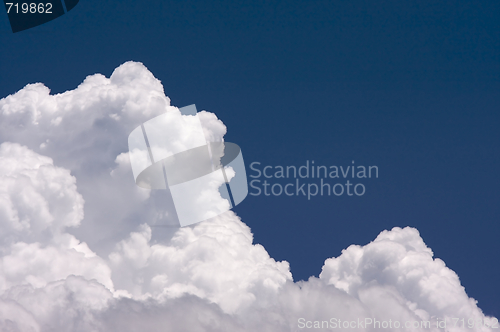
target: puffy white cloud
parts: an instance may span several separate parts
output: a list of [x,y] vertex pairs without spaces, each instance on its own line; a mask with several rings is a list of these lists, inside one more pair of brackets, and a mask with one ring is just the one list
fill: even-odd
[[[312,277],[307,281],[293,283],[288,264],[272,260],[261,246],[253,245],[250,231],[231,211],[220,217],[177,232],[168,245],[158,244],[148,245],[151,234],[151,229],[144,225],[141,232],[132,233],[129,239],[122,241],[110,257],[114,270],[133,271],[133,275],[119,274],[126,278],[115,282],[131,292],[135,300],[157,299],[158,307],[175,299],[182,299],[184,294],[190,294],[218,305],[225,314],[229,314],[246,330],[293,331],[298,330],[298,321],[300,317],[310,321],[329,321],[334,318],[349,322],[367,318],[381,322],[397,321],[401,324],[417,322],[429,322],[432,331],[440,331],[437,327],[438,320],[446,319],[451,331],[491,331],[483,327],[453,327],[453,318],[486,319],[474,300],[468,297],[456,274],[439,259],[434,259],[432,252],[425,244],[416,229],[408,227],[384,231],[372,242],[364,246],[349,246],[339,257],[326,260],[319,278]],[[371,331],[374,325],[363,325],[360,331]],[[430,330],[420,327],[417,331]]]
[[71,227],[78,226],[83,218],[83,199],[76,189],[75,178],[71,176],[69,171],[61,168],[54,167],[52,160],[47,157],[39,155],[28,149],[17,144],[3,143],[0,147],[0,214],[3,221],[0,225],[1,232],[0,237],[2,241],[0,245],[4,245],[16,240],[31,240],[52,237],[52,233],[60,233],[64,227]]
[[[141,63],[127,62],[116,69],[109,79],[100,74],[90,75],[75,89],[51,96],[49,89],[40,83],[28,85],[16,93],[0,100],[0,142],[7,141],[19,143],[40,154],[52,158],[57,166],[69,169],[78,180],[78,190],[85,199],[85,221],[79,228],[69,231],[85,241],[98,253],[105,256],[113,249],[115,243],[124,238],[142,222],[156,224],[161,217],[161,223],[168,223],[168,208],[155,206],[155,199],[145,200],[149,195],[148,191],[137,187],[130,179],[132,175],[131,169],[126,165],[128,157],[127,137],[132,130],[149,119],[166,112],[173,114],[179,113],[177,108],[170,105],[170,99],[165,96],[161,83]],[[199,116],[204,125],[205,135],[214,141],[220,141],[227,130],[214,114],[202,111]],[[188,133],[179,133],[179,142],[172,145],[183,145],[183,134],[189,136]],[[163,208],[164,214],[156,213]]]
[[[425,309],[433,311],[440,310],[455,304],[459,300],[463,300],[465,293],[456,274],[445,266],[442,260],[433,258],[432,250],[426,246],[415,228],[395,228],[391,231],[384,231],[371,243],[363,247],[354,245],[344,250],[340,257],[326,260],[320,278],[353,296],[361,299],[368,289],[389,286],[401,293],[406,299],[421,303]],[[440,296],[432,297],[433,293]]]
[[117,250],[109,256],[114,271],[120,271],[114,280],[117,287],[125,289],[139,299],[145,294],[159,300],[179,297],[185,294],[192,294],[219,304],[226,313],[234,313],[252,305],[256,300],[256,296],[265,297],[274,297],[285,282],[292,279],[287,262],[277,262],[272,259],[261,245],[252,245],[253,237],[248,227],[230,210],[219,217],[207,222],[203,222],[192,228],[183,228],[178,230],[168,245],[160,244],[150,245],[151,229],[143,224],[141,232],[133,232],[128,239],[117,244]]
[[2,254],[0,258],[0,291],[19,284],[27,283],[37,287],[43,287],[49,282],[65,278],[71,274],[81,275],[91,279],[96,279],[111,289],[113,288],[110,277],[111,271],[105,262],[88,248],[87,244],[81,242],[72,235],[65,233],[66,228],[78,226],[83,218],[83,198],[77,191],[74,177],[70,175],[69,171],[55,166],[50,158],[39,155],[21,145],[7,142],[0,145],[0,231],[0,247]]
[[[448,268],[442,260],[433,258],[432,250],[426,246],[416,229],[407,227],[403,229],[397,227],[389,231],[384,231],[372,242],[364,247],[353,245],[343,251],[341,257],[326,259],[320,278],[328,284],[335,286],[372,308],[374,315],[387,318],[398,319],[404,318],[415,320],[428,320],[435,318],[452,320],[454,318],[478,319],[483,317],[481,310],[476,306],[476,301],[468,297],[455,272]],[[392,308],[391,312],[384,308]]]
[[[307,281],[293,282],[288,262],[275,262],[261,245],[254,244],[251,230],[231,210],[208,221],[180,229],[148,226],[168,222],[171,208],[162,204],[162,193],[138,188],[134,183],[127,150],[127,135],[138,125],[163,112],[178,112],[165,95],[161,83],[140,63],[128,62],[116,69],[109,79],[99,74],[87,77],[77,89],[50,96],[49,89],[41,84],[32,84],[0,101],[0,160],[0,331],[300,331],[299,320],[322,323],[334,318],[349,322],[367,318],[383,321],[431,321],[432,329],[416,328],[412,331],[443,331],[436,327],[436,320],[448,318],[448,331],[493,331],[484,327],[452,327],[451,318],[485,318],[475,301],[468,297],[456,274],[435,257],[414,228],[385,230],[372,242],[364,246],[351,245],[338,257],[326,260],[319,278],[312,277]],[[212,113],[199,112],[206,136],[213,141],[222,141],[227,128]],[[372,331],[374,327],[365,325],[351,330]]]

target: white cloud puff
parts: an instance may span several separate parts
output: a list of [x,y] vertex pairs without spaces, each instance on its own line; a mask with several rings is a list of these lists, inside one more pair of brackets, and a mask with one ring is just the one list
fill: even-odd
[[[252,305],[256,300],[256,296],[274,297],[285,282],[292,279],[287,262],[277,262],[272,259],[261,245],[252,245],[253,238],[249,229],[233,212],[227,212],[219,217],[191,228],[183,228],[176,232],[168,245],[158,244],[150,245],[151,229],[146,225],[142,225],[142,232],[133,232],[128,239],[117,244],[117,250],[109,256],[114,271],[121,271],[115,279],[116,286],[127,290],[137,298],[141,298],[145,294],[159,300],[179,297],[185,294],[192,294],[220,305],[224,312],[233,313]],[[125,271],[133,273],[126,276]]]
[[0,261],[0,289],[4,290],[19,284],[27,283],[37,287],[43,287],[49,282],[65,278],[71,274],[75,274],[98,280],[109,288],[113,288],[110,276],[111,271],[104,261],[89,249],[88,246],[65,232],[65,228],[78,226],[83,218],[83,198],[77,191],[74,178],[68,170],[54,166],[51,159],[37,154],[27,148],[15,143],[2,143],[0,147],[0,219],[1,239],[0,246],[2,254]]
[[[0,101],[0,181],[0,331],[272,331],[303,331],[306,324],[319,326],[316,331],[329,330],[324,326],[368,319],[396,322],[432,322],[431,328],[408,328],[391,326],[388,331],[444,331],[436,326],[439,320],[447,319],[447,331],[495,331],[486,327],[453,327],[452,318],[486,319],[474,300],[468,297],[456,274],[435,257],[414,228],[385,230],[372,242],[364,246],[351,245],[338,257],[326,260],[319,278],[312,277],[307,281],[294,282],[287,262],[275,262],[261,245],[254,244],[251,230],[231,211],[207,221],[183,229],[151,227],[161,220],[168,220],[171,207],[159,206],[162,194],[138,188],[134,183],[127,151],[127,136],[138,125],[159,114],[176,111],[164,93],[161,83],[140,63],[127,62],[115,70],[109,79],[98,73],[88,77],[75,89],[54,96],[43,84],[31,84]],[[213,113],[199,112],[206,136],[213,141],[222,141],[226,128]],[[373,331],[375,326],[364,324],[348,330]]]
[[[16,93],[0,100],[0,142],[9,141],[19,143],[40,154],[52,158],[56,165],[69,169],[78,180],[78,189],[85,199],[85,222],[78,228],[70,231],[86,242],[98,253],[105,256],[113,249],[115,243],[125,237],[140,224],[137,219],[153,225],[159,217],[154,206],[154,199],[144,201],[150,193],[138,187],[131,180],[131,169],[126,165],[128,157],[127,137],[132,130],[142,123],[165,112],[178,113],[176,107],[170,106],[170,99],[165,96],[161,83],[141,63],[127,62],[116,69],[109,79],[100,74],[90,75],[75,89],[51,96],[49,89],[40,83],[28,85]],[[205,135],[213,141],[220,141],[227,129],[214,114],[201,111],[200,117],[204,125]],[[123,154],[122,158],[116,158]]]
[[2,241],[1,246],[16,240],[31,240],[45,238],[50,239],[53,233],[60,233],[64,227],[73,227],[78,226],[83,218],[83,199],[76,189],[76,180],[67,169],[55,167],[51,159],[40,155],[18,144],[4,143],[0,145],[0,214],[3,221],[0,225],[2,231],[0,236]]
[[[468,297],[455,272],[448,268],[443,261],[437,258],[433,260],[433,253],[425,244],[416,229],[407,227],[403,229],[395,228],[390,231],[384,231],[372,242],[364,247],[353,245],[343,251],[341,257],[326,259],[320,278],[328,284],[333,285],[369,306],[373,307],[374,314],[397,319],[403,316],[414,319],[430,320],[432,318],[449,319],[464,317],[471,319],[476,319],[484,317],[481,311],[476,305],[476,301]],[[387,312],[384,307],[392,307],[392,312]]]

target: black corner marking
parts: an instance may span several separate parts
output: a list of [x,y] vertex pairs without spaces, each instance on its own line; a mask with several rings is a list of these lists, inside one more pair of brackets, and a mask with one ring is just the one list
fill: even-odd
[[72,9],[78,4],[79,0],[64,0],[66,6],[66,10],[69,11]]

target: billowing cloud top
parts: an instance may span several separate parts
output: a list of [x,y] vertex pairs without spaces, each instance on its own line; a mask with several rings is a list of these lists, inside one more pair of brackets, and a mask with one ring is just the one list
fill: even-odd
[[[191,227],[181,229],[154,227],[159,224],[168,224],[171,207],[162,205],[160,194],[137,187],[133,180],[126,137],[138,125],[159,114],[176,111],[164,93],[162,85],[141,63],[127,62],[115,70],[109,79],[98,73],[88,77],[74,90],[53,96],[43,84],[31,84],[0,101],[0,195],[0,331],[301,331],[315,326],[317,331],[333,329],[346,330],[344,321],[349,322],[349,330],[370,331],[377,328],[369,320],[392,324],[387,331],[443,331],[442,322],[447,322],[448,331],[495,331],[478,324],[467,326],[468,319],[489,320],[466,293],[455,273],[434,257],[415,228],[385,230],[372,242],[364,246],[351,245],[338,257],[326,260],[319,278],[312,277],[307,281],[294,282],[287,262],[275,262],[261,245],[254,244],[251,230],[231,211]],[[205,135],[213,141],[222,141],[227,128],[214,114],[202,111]],[[431,326],[404,328],[404,322],[431,322]],[[453,326],[454,318],[465,319],[465,325]]]

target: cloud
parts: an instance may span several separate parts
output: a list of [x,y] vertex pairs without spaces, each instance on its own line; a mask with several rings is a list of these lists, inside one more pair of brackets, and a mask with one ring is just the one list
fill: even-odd
[[[169,207],[163,209],[154,205],[156,198],[145,200],[150,195],[148,191],[137,187],[130,179],[132,175],[128,162],[127,138],[130,132],[142,123],[165,112],[178,113],[178,109],[170,105],[170,99],[165,96],[161,83],[141,63],[127,62],[115,70],[109,79],[100,74],[90,75],[75,89],[51,96],[50,90],[41,83],[29,84],[18,92],[0,100],[0,142],[6,141],[19,143],[40,154],[52,158],[57,166],[68,169],[78,179],[78,190],[85,199],[85,222],[71,233],[87,242],[98,254],[106,256],[113,248],[115,243],[123,238],[140,224],[137,220],[151,224],[168,222]],[[220,142],[227,129],[213,113],[199,112],[204,126],[205,136]],[[183,145],[182,133],[178,142],[171,145]],[[155,192],[153,196],[162,196]]]
[[[312,324],[352,322],[367,318],[382,321],[431,321],[431,329],[417,328],[413,331],[443,331],[435,326],[437,321],[447,318],[449,331],[494,331],[485,327],[453,327],[450,318],[486,319],[474,300],[468,297],[457,275],[432,254],[415,228],[396,228],[384,231],[372,242],[364,246],[352,245],[340,255],[326,260],[319,277],[294,283],[288,262],[276,262],[260,244],[254,244],[250,228],[232,211],[193,226],[180,229],[153,227],[160,223],[168,223],[172,207],[163,206],[161,192],[142,189],[134,184],[128,153],[127,136],[138,125],[157,115],[170,112],[177,121],[183,120],[164,93],[161,83],[140,63],[127,62],[115,70],[109,79],[98,73],[88,77],[75,89],[54,96],[43,84],[31,84],[0,101],[0,193],[0,331],[300,331],[300,319]],[[222,141],[227,128],[213,113],[199,112],[206,136],[215,141]],[[374,326],[364,325],[351,330],[372,331]],[[185,141],[190,139],[179,129],[179,134]]]
[[[404,316],[427,320],[433,317],[452,319],[462,317],[476,319],[484,317],[481,311],[476,305],[476,301],[468,297],[455,272],[448,268],[443,261],[437,258],[433,259],[432,250],[426,246],[416,229],[407,227],[403,229],[395,228],[390,231],[384,231],[372,242],[364,247],[353,245],[343,251],[341,257],[326,259],[320,278],[328,284],[333,285],[367,305],[373,307],[372,312],[394,319]],[[382,307],[389,307],[393,309],[390,313]]]
[[47,157],[39,155],[28,149],[17,144],[3,143],[0,147],[0,175],[3,186],[0,186],[2,203],[0,209],[5,221],[2,225],[2,244],[14,240],[39,238],[49,231],[54,232],[60,232],[63,227],[78,226],[83,218],[83,197],[76,191],[75,178],[71,176],[69,171],[61,168],[54,167],[52,160]]
[[257,295],[264,297],[274,297],[285,282],[292,279],[287,262],[277,262],[272,259],[261,245],[253,245],[250,230],[233,212],[227,212],[221,216],[192,228],[183,228],[176,232],[168,245],[158,244],[150,245],[151,229],[146,225],[142,225],[142,232],[135,232],[117,245],[117,250],[110,255],[111,266],[116,270],[132,272],[134,275],[126,275],[122,272],[116,280],[117,287],[125,289],[139,299],[145,294],[158,300],[177,298],[185,294],[192,294],[218,304],[226,313],[234,313],[254,303]]
[[65,233],[65,228],[78,226],[83,218],[83,197],[76,191],[75,179],[68,170],[54,166],[51,159],[37,154],[19,144],[6,142],[0,145],[0,239],[0,247],[2,254],[0,261],[0,289],[4,290],[21,283],[26,282],[38,287],[43,287],[49,282],[64,278],[71,274],[75,274],[97,279],[109,288],[113,288],[110,277],[111,271],[105,262],[88,248],[86,244],[78,240],[72,235]]

